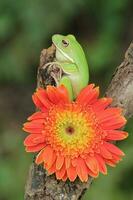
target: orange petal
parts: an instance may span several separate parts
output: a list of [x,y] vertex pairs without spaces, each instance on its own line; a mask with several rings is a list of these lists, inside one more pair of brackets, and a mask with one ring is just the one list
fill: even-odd
[[53,154],[50,159],[50,160],[47,165],[47,170],[52,167],[53,164],[56,163],[57,156],[55,152],[53,150]]
[[70,102],[69,95],[68,91],[67,90],[64,86],[65,85],[61,85],[57,87],[51,86],[47,86],[47,93],[48,97],[52,103],[57,104],[61,102],[64,103],[68,103]]
[[[48,169],[48,172],[50,175],[56,172],[56,166],[55,161],[52,166]],[[45,164],[44,167],[45,169]]]
[[98,99],[92,106],[93,110],[98,113],[103,110],[112,103],[112,98],[100,98],[102,99]]
[[99,167],[99,171],[104,174],[106,175],[107,173],[107,169],[105,163],[105,162],[101,156],[99,155],[95,155],[95,157],[97,160]]
[[73,180],[74,182],[77,176],[76,168],[71,165],[67,170],[67,175],[71,182],[72,181],[73,183]]
[[60,96],[61,101],[63,101],[65,103],[69,103],[70,101],[69,94],[67,90],[64,85],[59,85],[61,86],[57,87],[57,90]]
[[57,156],[56,164],[56,168],[57,170],[61,169],[62,166],[64,162],[64,156],[58,155],[60,156]]
[[59,100],[60,102],[60,97],[58,93],[56,88],[52,86],[48,85],[46,89],[47,94],[50,101],[55,104],[58,104]]
[[76,171],[79,177],[82,182],[86,182],[88,179],[88,172],[87,167],[84,160],[82,158],[78,158],[77,161]]
[[36,157],[35,163],[39,165],[40,164],[43,162],[44,162],[43,157],[43,148]]
[[47,115],[47,113],[37,112],[36,112],[29,117],[28,118],[29,121],[34,120],[41,119],[45,119]]
[[65,160],[66,169],[68,169],[70,167],[71,161],[69,157],[66,157]]
[[95,158],[95,157],[88,156],[85,160],[87,167],[95,174],[97,174],[99,171],[99,169],[97,161]]
[[98,118],[100,122],[100,123],[107,122],[114,119],[120,118],[121,116],[122,109],[120,108],[108,108],[103,111],[99,113]]
[[111,159],[112,157],[112,153],[111,155],[110,151],[108,151],[106,147],[103,145],[102,145],[99,147],[100,149],[101,156],[107,159]]
[[[47,161],[46,163],[47,164],[47,169],[50,168],[52,165],[53,164],[53,159],[56,159],[56,156],[53,156],[54,152],[53,152],[53,149],[50,147],[49,150],[47,149],[46,151],[49,152],[46,159],[44,160],[44,162]],[[45,151],[45,150],[44,151]]]
[[42,103],[44,107],[49,108],[51,105],[51,103],[48,98],[47,94],[45,90],[41,88],[39,88],[36,93],[37,96],[41,103]]
[[53,153],[53,150],[50,145],[48,145],[44,148],[43,153],[43,158],[44,162],[48,165],[51,165]]
[[97,160],[96,161],[95,157],[92,157],[88,156],[86,160],[85,159],[86,164],[91,171],[95,174],[97,174],[99,172],[99,168]]
[[38,108],[45,112],[46,110],[47,112],[47,109],[39,99],[36,94],[35,92],[32,96],[32,99],[37,108]]
[[58,179],[62,179],[65,174],[66,170],[65,165],[65,163],[60,170],[56,171],[56,178]]
[[120,159],[121,160],[123,159],[119,156],[115,154],[113,154],[113,159],[112,160],[116,162],[114,163],[119,163]]
[[24,127],[29,128],[41,128],[39,127],[43,128],[44,119],[36,119],[38,120],[33,120],[29,122],[24,123]]
[[83,89],[82,89],[77,98],[76,102],[80,103],[81,104],[89,104],[90,101],[90,104],[94,102],[97,98],[99,94],[98,88],[94,88],[95,85],[93,84],[89,84],[88,86]]
[[62,179],[63,182],[64,180],[64,183],[67,179],[67,174],[66,172]]
[[108,148],[108,152],[109,150],[110,152],[119,156],[124,156],[125,154],[117,147],[113,144],[106,142],[104,142],[104,146],[107,150]]
[[109,108],[105,110],[104,111],[99,113],[97,116],[100,124],[101,124],[102,128],[106,130],[106,129],[108,130],[112,129],[116,129],[120,128],[125,125],[126,121],[126,119],[122,116],[121,115],[121,111],[123,111],[119,108]]
[[43,144],[39,144],[35,146],[28,146],[24,149],[26,149],[26,152],[37,152],[44,148],[46,145],[47,144],[41,143]]
[[112,160],[105,160],[106,164],[107,164],[112,167],[116,167],[116,163]]
[[74,167],[76,167],[77,163],[77,158],[74,158],[74,160],[73,158],[71,162]]
[[23,130],[30,133],[41,133],[41,132],[43,128],[43,120],[41,119],[37,120],[34,120],[30,122],[27,122],[22,125],[24,125]]
[[42,129],[40,128],[36,129],[32,129],[23,127],[23,130],[28,133],[35,134],[41,134],[42,133]]
[[88,175],[94,178],[97,178],[99,174],[100,173],[95,173],[93,172],[88,168],[87,167]]
[[99,87],[95,87],[92,91],[88,97],[87,101],[86,102],[87,105],[90,105],[95,103],[96,102],[99,95]]
[[109,140],[122,140],[128,137],[128,133],[124,131],[116,130],[110,130],[106,131],[107,134],[106,139]]
[[36,146],[37,144],[44,143],[44,141],[45,141],[43,136],[40,134],[32,134],[28,135],[24,141],[24,145],[27,146]]
[[120,116],[119,115],[116,119],[115,117],[107,122],[105,122],[101,123],[101,127],[105,130],[119,129],[119,128],[123,127],[126,123],[127,122],[125,118],[126,117]]

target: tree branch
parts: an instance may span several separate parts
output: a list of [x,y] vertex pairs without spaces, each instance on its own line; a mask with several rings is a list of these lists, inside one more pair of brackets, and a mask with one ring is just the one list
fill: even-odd
[[[38,166],[33,162],[30,168],[26,186],[25,191],[25,200],[80,200],[83,195],[85,191],[89,188],[92,181],[92,178],[89,179],[87,183],[83,183],[78,179],[72,183],[68,181],[66,182],[56,180],[55,175],[48,176],[47,172],[43,168],[42,166]],[[126,52],[124,60],[119,67],[117,67],[110,84],[106,92],[106,96],[112,97],[113,101],[112,105],[122,107],[124,115],[128,118],[133,115],[133,42],[131,44]],[[43,69],[45,64],[54,59],[55,53],[55,48],[52,44],[51,48],[45,49],[41,52],[40,65],[38,69],[37,78],[37,87],[43,87],[45,88],[47,84],[55,85],[55,80],[54,82],[53,73],[58,80],[59,72],[56,68],[54,69]]]

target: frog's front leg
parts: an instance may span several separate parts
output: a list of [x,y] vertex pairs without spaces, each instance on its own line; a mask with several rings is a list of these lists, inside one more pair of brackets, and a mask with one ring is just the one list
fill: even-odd
[[78,70],[77,66],[73,63],[59,63],[57,62],[58,67],[62,69],[63,73],[63,75],[60,81],[59,80],[59,84],[61,84],[66,85],[64,86],[68,89],[70,98],[72,99],[70,100],[73,100],[75,96],[74,93],[72,81],[69,76],[71,76],[71,77],[75,75],[73,74],[77,74]]
[[74,99],[74,93],[72,83],[69,77],[69,75],[71,75],[78,72],[77,66],[73,63],[65,63],[56,61],[54,62],[48,63],[44,66],[46,67],[44,68],[49,67],[50,71],[52,67],[53,70],[54,65],[57,69],[58,68],[62,70],[62,74],[60,71],[60,75],[63,74],[63,76],[58,80],[57,76],[55,74],[52,69],[51,74],[51,75],[54,79],[56,83],[56,85],[60,85],[62,84],[68,89],[69,93],[71,99]]
[[74,98],[73,88],[71,83],[71,79],[70,81],[69,77],[65,76],[63,76],[59,82],[59,85],[64,85],[67,89],[68,90],[70,99],[73,100]]
[[62,63],[64,62],[60,63],[56,62],[56,63],[62,70],[65,74],[71,75],[78,72],[78,68],[77,68],[76,64],[72,63],[64,63],[66,62]]
[[44,71],[46,73],[47,72],[47,74],[53,78],[55,82],[56,85],[58,85],[60,79],[61,79],[63,71],[62,70],[60,66],[55,62],[51,62],[47,63],[40,69],[45,70],[46,70],[46,72]]

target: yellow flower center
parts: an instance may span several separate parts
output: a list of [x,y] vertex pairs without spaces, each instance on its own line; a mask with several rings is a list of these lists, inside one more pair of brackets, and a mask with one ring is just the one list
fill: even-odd
[[47,134],[48,142],[52,146],[55,151],[74,157],[80,153],[84,153],[85,154],[89,152],[92,145],[90,144],[94,143],[95,133],[94,126],[93,128],[94,122],[94,114],[95,113],[91,112],[89,114],[76,104],[70,104],[62,108],[58,106],[59,107],[55,107],[49,111],[49,116],[46,121],[45,126],[45,131],[43,131]]

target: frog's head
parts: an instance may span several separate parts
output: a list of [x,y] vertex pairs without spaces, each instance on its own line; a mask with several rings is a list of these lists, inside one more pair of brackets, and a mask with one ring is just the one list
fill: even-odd
[[53,34],[52,41],[56,48],[56,59],[59,61],[68,61],[74,63],[74,56],[73,54],[76,48],[76,43],[77,43],[76,39],[73,35],[69,34],[70,35],[64,36],[59,34],[55,34],[54,36]]

